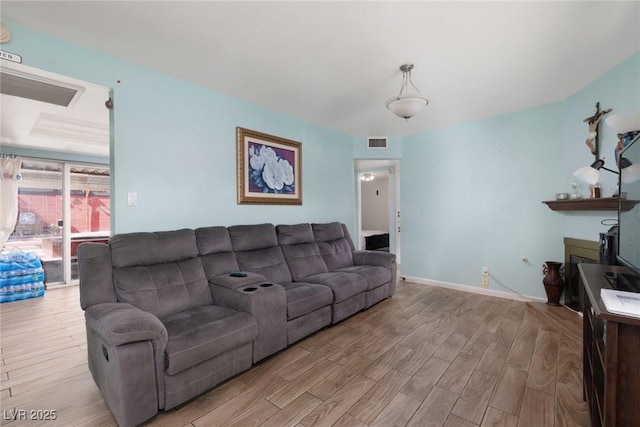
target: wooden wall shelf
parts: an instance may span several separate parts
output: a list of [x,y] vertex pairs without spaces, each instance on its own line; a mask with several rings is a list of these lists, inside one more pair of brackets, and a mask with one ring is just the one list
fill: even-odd
[[[596,198],[565,200],[561,200],[543,201],[551,210],[556,211],[617,211],[619,199],[611,197],[612,198]],[[630,200],[624,199],[622,202],[622,207],[623,211],[630,211],[636,204],[640,203],[640,200]]]

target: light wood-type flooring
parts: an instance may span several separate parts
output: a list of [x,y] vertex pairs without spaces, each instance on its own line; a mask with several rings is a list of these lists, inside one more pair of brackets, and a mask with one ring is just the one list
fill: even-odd
[[[161,413],[147,423],[154,426],[450,426],[589,426],[587,407],[582,397],[582,372],[581,317],[564,307],[552,307],[540,302],[526,303],[401,281],[395,296],[334,326],[325,329],[301,341],[212,390],[171,411]],[[78,287],[47,290],[45,297],[0,305],[1,339],[1,425],[111,426],[115,423],[88,371],[83,313],[79,307]],[[56,421],[10,421],[18,410],[55,411]]]

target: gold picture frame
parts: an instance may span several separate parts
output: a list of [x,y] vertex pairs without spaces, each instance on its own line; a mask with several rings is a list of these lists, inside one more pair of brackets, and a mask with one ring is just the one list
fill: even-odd
[[299,142],[243,128],[237,126],[237,188],[238,204],[279,205],[302,205],[302,144]]

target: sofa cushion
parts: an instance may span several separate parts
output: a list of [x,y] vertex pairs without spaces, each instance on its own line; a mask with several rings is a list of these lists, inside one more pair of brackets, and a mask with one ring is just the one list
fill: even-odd
[[129,303],[143,310],[148,311],[159,317],[168,315],[179,311],[213,303],[199,255],[194,230],[185,229],[172,231],[128,233],[114,235],[110,240],[111,260],[113,267],[113,282],[118,301]]
[[278,225],[276,229],[278,241],[281,246],[284,257],[290,270],[291,275],[294,281],[298,281],[305,277],[316,274],[328,271],[317,245],[314,240],[312,228],[310,224],[297,224],[295,225]]
[[312,224],[313,233],[321,255],[329,271],[333,271],[339,268],[353,265],[352,246],[349,239],[345,234],[342,225],[337,222],[325,224]]
[[276,226],[276,232],[279,245],[291,245],[314,242],[315,240],[311,224],[305,223],[300,224],[288,225],[280,225]]
[[341,225],[343,232],[344,238],[348,241],[350,248],[352,252],[356,251],[356,248],[353,242],[353,240],[350,234],[346,225],[345,224],[341,224]]
[[282,252],[289,268],[293,281],[299,281],[305,277],[329,271],[328,270],[320,253],[318,246],[314,243],[306,243],[282,246]]
[[361,275],[355,273],[343,272],[328,272],[314,275],[304,278],[304,282],[321,284],[327,286],[332,289],[334,296],[334,302],[338,303],[357,295],[366,291],[368,286],[367,280]]
[[312,224],[312,228],[314,236],[315,241],[330,241],[340,239],[345,237],[341,222],[333,222],[331,223],[316,223]]
[[142,266],[136,266],[114,269],[113,274],[115,289],[118,301],[129,303],[145,311],[150,312],[159,317],[165,316],[188,309],[212,304],[212,299],[205,273],[199,258],[193,258],[180,261]]
[[203,266],[205,270],[207,279],[210,281],[219,276],[239,269],[235,255],[233,251],[229,233],[226,227],[218,226],[214,227],[205,227],[196,229],[195,234],[199,253],[201,257]]
[[151,265],[178,261],[199,256],[194,230],[184,229],[174,231],[152,232],[145,232],[118,234],[111,237],[109,244],[111,251],[111,259],[113,267],[116,268],[145,265]]
[[316,284],[300,282],[290,282],[280,284],[285,290],[286,294],[287,314],[287,321],[312,312],[325,306],[331,305],[333,301],[333,293],[331,289],[325,286]]
[[232,226],[228,228],[233,250],[234,250],[238,265],[240,270],[259,274],[263,276],[269,281],[277,283],[288,282],[292,280],[291,275],[277,240],[275,227],[271,224],[260,224],[256,225],[246,225]]
[[254,318],[248,314],[217,306],[210,305],[195,308],[176,313],[161,319],[166,328],[168,337],[166,349],[166,374],[173,375],[224,352],[250,342],[257,337],[257,327]]
[[244,271],[258,274],[264,276],[268,281],[276,283],[288,282],[292,281],[291,275],[279,245],[273,247],[249,251],[236,252],[236,257],[240,269]]
[[211,227],[203,227],[195,230],[195,234],[198,250],[200,255],[206,255],[211,254],[232,252],[232,246],[230,237],[227,228],[222,226],[213,226]]
[[367,280],[367,290],[371,290],[390,282],[391,278],[391,271],[385,267],[364,265],[360,265],[354,266],[340,268],[335,271],[342,271],[359,274]]
[[317,243],[320,254],[329,271],[333,271],[342,267],[353,266],[353,258],[349,243],[346,239],[342,238],[342,239],[327,241],[321,241]]
[[270,224],[258,224],[256,225],[239,225],[228,227],[228,231],[231,239],[232,247],[234,251],[248,251],[267,248],[277,246],[278,244],[274,225]]

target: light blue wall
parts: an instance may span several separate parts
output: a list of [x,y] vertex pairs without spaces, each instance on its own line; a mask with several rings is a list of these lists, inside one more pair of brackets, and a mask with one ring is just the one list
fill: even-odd
[[[113,233],[261,222],[283,223],[341,221],[354,230],[355,212],[353,177],[353,145],[351,137],[221,94],[143,67],[35,32],[10,23],[14,39],[2,49],[21,55],[27,65],[102,85],[113,89],[114,113],[111,165],[114,178],[112,210],[115,220]],[[236,205],[236,125],[302,142],[303,206],[258,206]],[[126,207],[126,198],[129,191],[138,192],[138,208]]]
[[[580,167],[588,165],[595,159],[584,142],[588,133],[588,125],[582,121],[593,114],[595,102],[599,100],[601,109],[614,109],[606,117],[614,114],[640,110],[640,53],[632,57],[567,99],[565,105],[565,141],[563,191],[570,192],[570,183],[576,180],[571,173]],[[563,214],[565,221],[565,236],[588,240],[598,240],[598,233],[607,231],[609,226],[600,225],[603,219],[616,218],[616,212],[612,212],[572,213]],[[605,159],[605,166],[616,171],[614,151],[617,141],[616,134],[602,121],[599,128],[600,142],[600,156]],[[609,196],[617,189],[617,175],[602,170],[601,175],[604,196]],[[584,183],[585,190],[588,191],[588,184]]]
[[[544,296],[540,282],[543,261],[562,259],[563,220],[540,202],[553,198],[562,175],[563,104],[556,103],[540,107],[405,138],[403,152],[401,187],[403,220],[402,255],[402,275],[480,287],[482,267],[488,265],[491,276],[490,288],[508,292],[507,287],[525,295]],[[529,263],[522,263],[520,257],[528,257]]]
[[[640,55],[636,55],[565,101],[409,137],[389,136],[388,150],[367,150],[365,137],[351,137],[202,88],[176,78],[10,24],[14,37],[3,49],[23,56],[25,64],[109,87],[114,90],[114,140],[112,151],[114,232],[265,222],[282,223],[334,221],[346,222],[355,236],[355,189],[353,159],[401,159],[402,237],[402,275],[481,287],[481,267],[490,267],[492,289],[505,290],[509,288],[526,295],[543,297],[541,266],[546,260],[563,260],[563,236],[595,240],[603,228],[599,220],[613,216],[599,213],[560,213],[549,210],[541,201],[554,198],[555,193],[569,191],[572,171],[593,161],[584,143],[587,132],[583,119],[591,114],[595,101],[617,113],[640,108]],[[236,204],[235,129],[236,125],[303,142],[303,206],[240,206]],[[615,136],[602,125],[602,154],[612,167]],[[126,192],[138,191],[139,207],[126,207]],[[604,172],[604,189],[611,188],[615,178]],[[530,259],[528,264],[520,262],[521,256]]]
[[[564,261],[563,238],[568,237],[597,241],[599,233],[610,228],[601,224],[601,220],[616,217],[616,212],[553,212],[540,202],[553,199],[556,192],[570,192],[574,170],[595,160],[584,143],[588,132],[583,119],[591,115],[596,101],[600,101],[602,109],[613,108],[613,113],[640,110],[640,54],[637,54],[564,101],[457,126],[404,138],[402,149],[402,208],[403,214],[402,275],[481,287],[481,266],[488,266],[491,273],[490,288],[510,292],[509,288],[525,295],[544,297],[541,268],[546,260]],[[610,168],[615,170],[614,149],[618,139],[604,123],[600,126],[601,144],[601,157],[605,157]],[[615,189],[616,175],[603,171],[601,175],[605,196]],[[522,263],[520,257],[528,257],[529,263]]]
[[[355,216],[354,194],[352,185],[353,165],[351,154],[350,138],[204,89],[160,74],[144,70],[123,82],[125,96],[116,88],[114,167],[117,230],[153,229],[220,224],[225,225],[262,222],[285,223],[331,221],[343,221],[352,227]],[[302,142],[303,206],[258,206],[236,205],[236,150],[235,139],[236,125]],[[139,208],[125,207],[126,191],[138,191]],[[145,221],[150,215],[155,219],[150,225]]]

